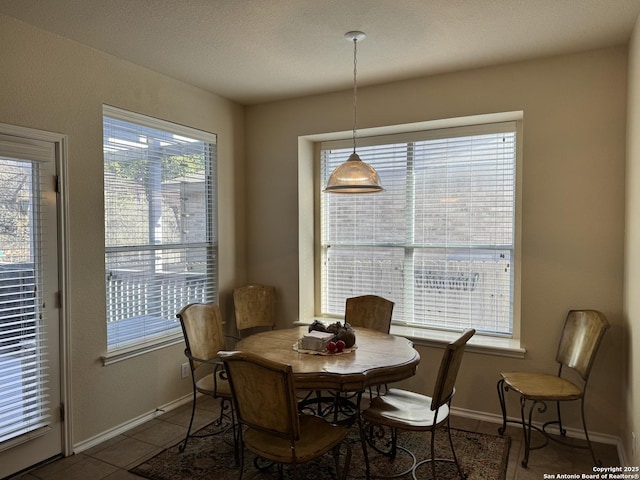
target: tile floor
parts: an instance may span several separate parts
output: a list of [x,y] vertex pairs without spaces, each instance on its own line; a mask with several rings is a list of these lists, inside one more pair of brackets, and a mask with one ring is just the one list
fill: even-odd
[[[128,469],[181,440],[186,432],[191,409],[189,404],[161,415],[118,436],[81,453],[43,465],[25,473],[12,477],[12,479],[31,480],[142,480],[139,476],[129,473]],[[523,452],[522,432],[519,428],[510,426],[507,433],[512,439],[507,472],[507,480],[542,480],[546,474],[592,473],[592,460],[587,450],[574,449],[552,442],[543,449],[532,452],[529,463],[529,468],[522,468],[521,463]],[[452,427],[492,434],[497,434],[497,424],[458,417],[452,417]],[[203,398],[199,400],[195,423],[196,429],[210,422],[219,408],[216,401]],[[595,444],[596,453],[605,465],[619,465],[616,448],[612,445]]]

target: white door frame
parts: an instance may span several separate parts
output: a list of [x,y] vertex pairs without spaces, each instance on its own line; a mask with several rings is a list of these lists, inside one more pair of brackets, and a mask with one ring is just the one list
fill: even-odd
[[59,284],[61,292],[60,305],[60,389],[60,398],[64,408],[64,418],[62,424],[63,437],[61,442],[62,454],[66,457],[73,453],[71,387],[71,367],[70,358],[71,344],[69,294],[69,231],[67,214],[68,210],[67,151],[68,137],[63,134],[0,123],[0,133],[8,135],[54,143],[56,152],[56,168],[58,180],[58,199],[57,205],[59,245],[58,259],[59,267]]

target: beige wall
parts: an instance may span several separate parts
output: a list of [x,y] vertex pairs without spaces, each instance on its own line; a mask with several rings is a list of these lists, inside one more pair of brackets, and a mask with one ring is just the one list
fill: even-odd
[[624,319],[625,339],[624,348],[626,371],[625,381],[626,391],[622,402],[627,414],[622,437],[627,447],[626,454],[629,465],[638,465],[640,461],[640,451],[636,448],[635,457],[632,456],[631,445],[631,434],[635,431],[636,439],[640,442],[640,403],[638,399],[640,395],[640,295],[640,222],[640,22],[637,23],[629,48],[629,71],[627,147],[626,196],[625,274],[624,305]]
[[[274,284],[279,290],[280,326],[287,326],[298,317],[298,137],[351,128],[351,91],[249,107],[245,118],[242,106],[0,15],[0,122],[63,133],[69,136],[69,222],[71,253],[70,281],[74,442],[82,442],[188,393],[189,383],[178,379],[178,365],[184,361],[180,345],[108,367],[101,367],[100,357],[105,351],[102,190],[101,107],[104,103],[217,133],[219,152],[221,304],[227,319],[231,312],[229,289],[246,279]],[[629,438],[631,428],[638,432],[640,417],[634,410],[634,392],[638,391],[639,354],[627,348],[627,356],[636,353],[627,376],[628,391],[622,391],[623,350],[638,334],[639,300],[632,294],[640,276],[631,269],[638,239],[632,227],[627,237],[627,303],[623,322],[623,275],[625,134],[627,78],[627,49],[615,48],[359,89],[359,124],[360,128],[515,110],[524,111],[522,282],[522,340],[528,352],[524,361],[469,353],[461,372],[456,407],[497,415],[495,384],[500,370],[518,368],[554,370],[552,359],[564,315],[569,308],[598,308],[605,312],[612,324],[594,368],[587,412],[592,431]],[[418,346],[423,359],[419,372],[407,385],[423,391],[429,391],[441,350]],[[634,88],[630,88],[629,192],[640,183],[640,177],[632,166],[640,161],[637,142],[631,138],[640,108]],[[632,47],[630,80],[638,82],[638,34]],[[640,201],[629,194],[627,221],[640,209]],[[577,415],[571,415],[569,426],[578,426]]]
[[[538,369],[555,372],[554,355],[565,312],[572,308],[596,308],[604,311],[612,324],[594,367],[587,411],[590,429],[603,434],[619,436],[621,429],[622,308],[626,79],[627,49],[615,48],[358,89],[358,127],[364,128],[490,113],[522,110],[524,114],[524,144],[522,230],[522,342],[528,353],[524,360],[470,353],[461,371],[456,407],[492,414],[499,413],[495,384],[502,369]],[[246,133],[248,278],[275,284],[281,293],[281,325],[291,324],[298,316],[298,136],[349,130],[351,123],[351,91],[248,107]],[[419,346],[422,361],[417,376],[406,384],[426,392],[431,388],[441,350]],[[568,414],[568,426],[578,426],[579,415]],[[518,404],[513,400],[508,407],[516,415]],[[366,78],[366,65],[361,66],[362,77]],[[300,168],[307,172],[310,166],[303,163]],[[300,215],[312,215],[311,209]]]
[[102,103],[108,104],[218,134],[220,210],[220,274],[221,298],[227,316],[229,290],[244,278],[244,167],[243,108],[220,97],[90,49],[1,15],[0,18],[0,122],[61,133],[68,135],[68,172],[70,253],[70,305],[73,442],[82,442],[191,392],[190,380],[180,380],[180,364],[185,361],[181,344],[103,368],[100,358],[106,351],[105,284],[104,279],[104,228],[102,182]]

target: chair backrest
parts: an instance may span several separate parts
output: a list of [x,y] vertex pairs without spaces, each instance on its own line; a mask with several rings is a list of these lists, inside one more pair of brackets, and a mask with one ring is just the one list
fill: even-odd
[[394,302],[379,296],[373,295],[366,295],[355,297],[347,298],[345,310],[345,322],[349,323],[352,327],[359,327],[373,329],[385,333],[389,333],[391,322]]
[[431,409],[436,410],[449,401],[455,392],[455,383],[462,360],[466,344],[471,337],[475,334],[475,329],[466,329],[456,340],[448,344],[445,348],[436,380],[432,397]]
[[567,315],[560,340],[556,358],[557,362],[574,370],[586,381],[590,373],[596,353],[606,330],[609,326],[607,319],[601,312],[594,310],[571,310]]
[[300,428],[298,414],[297,402],[291,366],[264,358],[250,352],[238,351],[231,352],[220,352],[219,356],[223,362],[228,375],[235,406],[235,412],[240,422],[252,428],[292,440],[298,440]]
[[[220,310],[218,305],[210,303],[191,303],[184,307],[177,315],[180,321],[182,328],[186,345],[186,349],[192,356],[205,360],[210,360],[216,358],[218,351],[225,349],[225,340],[223,330]],[[191,362],[191,368],[195,370],[201,362]]]
[[255,284],[235,288],[233,292],[236,326],[239,333],[250,328],[263,327],[274,328],[276,321],[276,294],[275,287]]

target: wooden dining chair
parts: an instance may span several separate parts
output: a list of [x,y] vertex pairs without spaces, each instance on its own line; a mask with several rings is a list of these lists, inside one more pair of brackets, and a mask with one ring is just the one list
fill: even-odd
[[373,329],[385,333],[389,333],[392,317],[394,302],[376,295],[364,295],[360,296],[347,298],[345,308],[345,322],[350,324],[354,328],[360,327]]
[[[389,333],[391,324],[394,302],[377,295],[364,295],[360,296],[352,297],[346,299],[345,310],[345,322],[357,329],[358,327],[367,328],[379,331],[383,333]],[[379,395],[382,390],[388,390],[388,385],[377,385],[375,394]],[[369,387],[369,393],[370,399],[373,395],[373,391]]]
[[[427,463],[431,464],[432,479],[436,479],[436,462],[454,462],[461,480],[465,478],[457,458],[451,436],[449,419],[451,402],[455,392],[455,384],[467,342],[475,333],[475,329],[466,329],[456,340],[448,344],[445,348],[431,397],[406,390],[392,388],[384,395],[374,397],[369,407],[362,411],[362,419],[371,425],[370,432],[375,425],[391,428],[391,448],[385,452],[391,459],[395,458],[398,449],[396,430],[425,431],[431,432],[430,445],[430,457],[415,464],[415,455],[410,452],[414,459],[414,464],[410,470],[415,480],[418,467]],[[441,428],[446,428],[453,459],[435,458],[435,432]],[[368,443],[375,445],[372,435],[366,436],[362,420],[359,425],[365,451]],[[366,477],[370,477],[368,461],[366,461]],[[369,456],[365,453],[365,460]]]
[[[219,353],[229,377],[237,418],[240,424],[238,439],[240,455],[240,470],[239,479],[243,477],[245,448],[259,457],[268,461],[277,463],[281,476],[283,463],[292,466],[292,478],[297,478],[297,465],[316,459],[329,452],[333,452],[337,478],[346,479],[349,470],[351,455],[351,447],[345,440],[348,431],[346,426],[331,425],[318,416],[299,414],[291,365],[270,360],[249,352],[238,351]],[[340,445],[346,446],[344,466],[340,468]]]
[[[224,366],[218,355],[218,351],[227,349],[225,337],[223,333],[221,315],[218,305],[210,303],[191,303],[184,307],[177,315],[181,325],[186,346],[184,353],[189,362],[191,375],[193,395],[191,417],[184,441],[178,449],[182,452],[186,448],[189,438],[220,434],[232,429],[235,437],[235,428],[234,415],[231,400],[231,389],[224,370]],[[195,435],[191,433],[193,425],[198,394],[206,395],[220,400],[220,415],[214,424],[219,428],[206,435]]]
[[[527,468],[530,450],[540,448],[547,444],[548,439],[560,440],[546,432],[549,425],[557,425],[561,438],[566,435],[562,422],[560,404],[580,400],[581,415],[586,444],[583,448],[589,448],[595,466],[602,463],[597,459],[590,441],[585,419],[584,402],[586,388],[596,353],[609,324],[606,318],[601,312],[594,310],[571,310],[566,317],[556,355],[556,361],[559,365],[557,374],[552,374],[529,372],[501,372],[501,377],[497,384],[498,395],[503,417],[503,424],[499,431],[500,435],[505,432],[507,422],[519,423],[522,425],[525,444],[525,450],[522,466]],[[556,402],[557,419],[547,422],[540,428],[531,425],[534,407],[546,409],[546,402]],[[520,394],[521,414],[521,421],[507,420],[505,394],[510,389]],[[545,435],[545,443],[531,448],[531,435],[533,429]],[[575,383],[564,376],[569,371],[574,371],[581,384]],[[530,401],[528,420],[525,410]],[[580,447],[574,443],[570,443],[571,447]]]
[[275,287],[271,286],[256,284],[250,284],[244,286],[238,287],[233,290],[233,298],[237,331],[240,338],[260,329],[274,329],[276,322],[276,292]]

